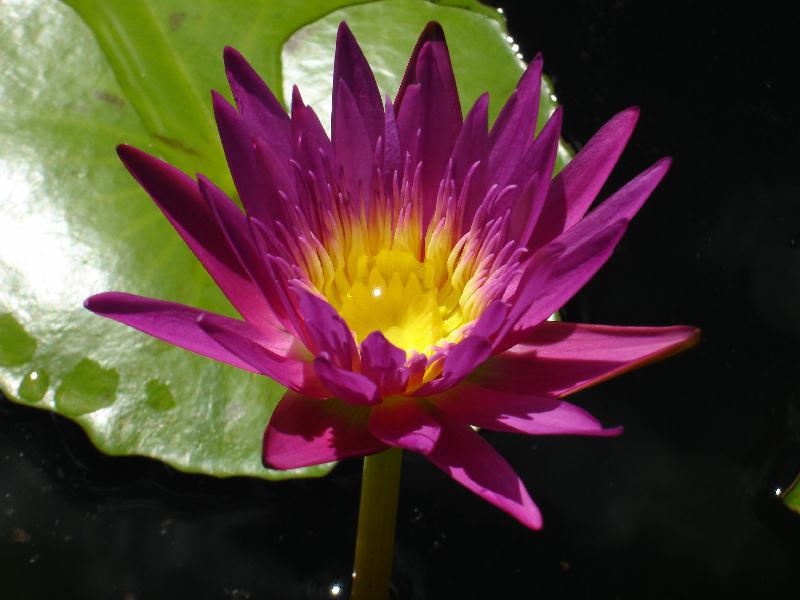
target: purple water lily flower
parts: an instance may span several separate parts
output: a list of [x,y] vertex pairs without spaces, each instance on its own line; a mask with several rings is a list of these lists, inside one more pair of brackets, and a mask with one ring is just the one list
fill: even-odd
[[265,466],[288,469],[374,453],[391,446],[419,452],[455,480],[533,529],[541,527],[541,514],[513,469],[472,427],[531,434],[618,435],[620,428],[606,429],[587,412],[563,399],[567,394],[686,348],[697,340],[698,330],[688,327],[620,327],[548,321],[607,260],[631,219],[668,170],[669,159],[657,162],[587,214],[633,130],[639,111],[630,108],[611,118],[556,177],[552,178],[562,120],[559,108],[535,137],[543,60],[535,57],[490,130],[487,117],[488,97],[483,94],[463,118],[443,29],[431,22],[418,40],[394,102],[382,102],[372,71],[347,25],[341,24],[336,42],[331,138],[295,88],[289,117],[263,81],[235,50],[227,48],[223,58],[237,108],[215,93],[213,103],[222,143],[245,212],[202,174],[195,180],[140,150],[121,145],[118,155],[203,264],[244,320],[237,320],[179,304],[117,292],[94,295],[85,304],[92,311],[199,354],[275,379],[288,388],[267,425],[263,447]]

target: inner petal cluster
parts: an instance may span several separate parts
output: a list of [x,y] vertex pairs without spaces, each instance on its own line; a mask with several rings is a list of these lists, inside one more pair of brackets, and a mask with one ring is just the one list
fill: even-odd
[[[507,291],[519,264],[519,253],[507,236],[507,216],[490,218],[490,213],[479,212],[465,225],[465,203],[469,184],[458,189],[448,169],[435,192],[427,199],[419,184],[420,164],[415,164],[407,157],[403,175],[382,173],[379,167],[372,180],[372,193],[366,200],[361,196],[362,182],[350,183],[346,178],[325,186],[306,186],[315,191],[314,204],[319,207],[317,227],[308,220],[296,219],[293,233],[284,236],[283,255],[300,259],[294,261],[307,284],[326,299],[345,321],[359,343],[374,331],[379,331],[393,344],[409,353],[432,354],[439,348],[459,342],[490,302]],[[490,202],[500,194],[495,187],[484,200]],[[426,202],[433,209],[426,219],[423,215]]]
[[463,323],[463,315],[458,306],[449,306],[433,276],[436,269],[429,261],[419,261],[417,257],[405,250],[381,250],[376,256],[360,255],[356,262],[352,281],[342,269],[339,285],[332,286],[330,295],[325,297],[345,320],[360,342],[373,331],[381,331],[390,342],[403,350],[424,353],[431,347],[441,343]]
[[476,306],[475,287],[469,284],[476,271],[475,265],[467,264],[463,241],[459,245],[455,228],[457,207],[451,199],[451,216],[439,215],[437,226],[423,235],[421,224],[422,201],[418,194],[411,194],[412,184],[394,186],[395,194],[377,193],[370,203],[352,203],[346,190],[334,201],[325,203],[333,209],[323,216],[319,243],[307,244],[304,274],[309,282],[343,317],[359,343],[374,331],[380,331],[391,343],[408,352],[430,353],[432,348],[459,341],[466,326],[479,315],[483,302]]

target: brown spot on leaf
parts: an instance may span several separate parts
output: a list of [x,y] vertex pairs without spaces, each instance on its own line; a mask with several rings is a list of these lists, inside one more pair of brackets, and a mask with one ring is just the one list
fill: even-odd
[[172,13],[169,17],[169,30],[174,33],[181,27],[186,17],[186,12],[178,12],[176,13]]
[[102,90],[97,90],[94,94],[96,98],[102,101],[117,107],[124,107],[126,103],[124,98],[110,92]]
[[181,151],[187,154],[200,157],[201,155],[194,149],[184,144],[180,141],[170,137],[160,134],[154,133],[153,136],[155,138],[167,145],[171,147]]

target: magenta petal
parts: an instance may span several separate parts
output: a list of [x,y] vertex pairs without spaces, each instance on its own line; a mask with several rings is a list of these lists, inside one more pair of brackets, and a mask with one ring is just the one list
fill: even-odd
[[334,397],[352,404],[363,405],[376,404],[380,402],[380,395],[376,384],[364,375],[338,367],[332,363],[326,352],[316,357],[313,364],[317,375]]
[[[538,251],[530,260],[516,292],[510,300],[515,309],[525,308],[524,314],[517,319],[515,310],[509,318],[508,323],[513,323],[514,332],[496,346],[504,349],[515,343],[528,330],[544,321],[567,302],[597,271],[607,260],[627,227],[627,221],[620,221],[599,229],[584,228],[582,223],[563,234],[572,238],[569,242],[560,243],[561,236]],[[542,284],[538,269],[547,269],[547,275]],[[577,236],[579,228],[584,237]]]
[[630,137],[637,122],[639,111],[634,107],[617,114],[598,131],[564,169],[552,181],[542,213],[530,241],[529,249],[533,251],[551,240],[580,220],[593,202],[611,172]]
[[417,398],[440,393],[455,386],[468,375],[478,365],[487,359],[492,354],[492,344],[487,338],[478,336],[470,336],[450,348],[446,356],[441,376],[424,384],[412,394]]
[[292,270],[288,263],[281,258],[270,254],[267,245],[270,234],[263,223],[253,218],[248,218],[248,224],[252,238],[255,242],[257,251],[262,259],[262,265],[266,276],[262,283],[265,295],[276,309],[276,313],[286,325],[285,326],[305,344],[306,348],[313,348],[314,346],[306,327],[289,292],[289,283],[294,277]]
[[247,219],[233,202],[209,180],[202,175],[198,175],[198,185],[222,233],[252,282],[256,285],[270,308],[270,313],[248,315],[247,320],[256,325],[278,326],[278,323],[290,332],[295,333],[292,324],[285,314],[282,304],[277,300],[268,283],[270,279],[265,262],[259,253],[251,236]]
[[[258,331],[242,327],[242,323],[211,314],[205,313],[198,317],[197,322],[204,332],[225,349],[249,365],[249,370],[253,370],[273,379],[283,385],[300,393],[318,398],[328,397],[327,391],[321,384],[315,374],[311,363],[277,354],[261,342]],[[291,354],[302,355],[302,348],[294,348]]]
[[413,50],[395,99],[395,109],[398,114],[401,110],[401,105],[405,97],[405,94],[409,87],[419,82],[417,67],[422,49],[427,46],[431,47],[436,55],[435,66],[439,72],[438,77],[442,82],[449,97],[443,100],[451,105],[458,104],[460,113],[460,105],[457,94],[455,79],[450,62],[449,53],[446,42],[444,32],[440,24],[432,21],[427,24],[417,41]]
[[296,285],[291,288],[298,301],[299,310],[314,346],[311,351],[317,354],[324,352],[329,355],[333,364],[338,367],[351,371],[358,363],[358,353],[352,333],[345,322],[332,306],[326,301],[300,286]]
[[360,345],[361,357],[361,372],[378,385],[381,395],[385,397],[402,393],[406,389],[409,378],[409,372],[405,366],[406,352],[390,343],[380,331],[376,331],[369,334]]
[[431,399],[440,410],[462,423],[481,427],[490,430],[538,435],[573,435],[606,436],[620,435],[622,428],[603,429],[602,424],[580,407],[551,396],[540,396],[524,393],[501,392],[466,382],[462,382],[459,386]]
[[337,34],[333,79],[332,131],[336,131],[337,110],[340,99],[337,92],[339,81],[344,82],[352,95],[369,137],[369,141],[373,146],[384,130],[384,115],[382,102],[379,90],[372,71],[358,43],[346,23],[342,22],[339,26]]
[[304,171],[310,170],[318,174],[325,174],[325,166],[322,157],[331,157],[333,152],[332,144],[316,113],[309,107],[304,104],[296,85],[293,89],[291,111],[291,125],[294,148],[293,153],[293,158],[298,161]]
[[518,170],[510,180],[519,189],[509,222],[509,236],[522,246],[526,245],[538,221],[546,199],[557,155],[563,117],[563,112],[560,106],[550,118],[528,151]]
[[[434,211],[438,186],[441,180],[462,126],[462,113],[448,49],[441,26],[436,23],[430,23],[423,32],[413,53],[395,102],[397,121],[401,139],[408,150],[414,154],[414,160],[422,162],[423,228],[427,225]],[[419,136],[418,144],[414,143],[418,132]]]
[[289,118],[282,106],[266,84],[239,52],[227,46],[224,50],[224,61],[228,80],[239,112],[256,135],[270,143],[281,155],[289,156],[291,147]]
[[[568,231],[557,238],[569,244],[588,234],[588,231],[603,224],[622,219],[631,220],[664,177],[671,166],[671,158],[663,158],[631,180],[602,203]],[[575,228],[574,234],[570,231]]]
[[385,449],[386,445],[374,437],[369,431],[367,424],[369,413],[369,407],[353,406],[335,399],[321,400],[310,398],[288,391],[281,400],[270,418],[263,440],[263,460],[267,467],[279,469],[291,469],[321,464],[349,457],[367,455]]
[[444,366],[440,376],[424,384],[413,392],[413,396],[420,397],[440,393],[455,386],[467,376],[477,366],[489,357],[492,353],[495,344],[489,340],[496,334],[502,331],[509,315],[509,305],[499,300],[495,300],[485,309],[466,338],[449,348],[444,359]]
[[217,92],[212,93],[214,112],[221,140],[232,177],[247,214],[267,223],[284,218],[284,211],[279,199],[279,192],[292,199],[295,195],[294,182],[284,174],[288,168],[288,161],[273,151],[269,152],[263,149],[269,144],[261,139],[259,144],[262,148],[261,157],[256,153],[256,142],[260,139],[242,116]]
[[427,456],[430,461],[459,483],[485,500],[511,515],[527,527],[538,531],[542,526],[541,513],[530,497],[522,481],[505,460],[479,435],[467,425],[453,421],[441,413],[436,416],[441,426],[440,434],[435,447]]
[[403,164],[402,159],[403,152],[400,138],[400,134],[397,126],[394,108],[391,101],[387,96],[385,106],[385,113],[383,141],[382,163],[377,164],[383,169],[385,190],[392,189],[393,180],[395,173],[401,173]]
[[373,168],[373,159],[375,152],[375,143],[370,140],[363,117],[359,111],[356,101],[344,80],[338,80],[335,96],[336,100],[334,117],[332,125],[332,142],[337,161],[343,172],[350,191],[352,201],[359,203],[367,200],[366,194],[371,191],[371,180]]
[[[628,223],[661,180],[670,166],[669,158],[660,161],[632,180],[582,220],[540,249],[529,259],[527,269],[511,302],[516,306],[528,306],[524,316],[518,319],[514,314],[515,334],[504,342],[506,348],[515,343],[528,331],[564,305],[597,271],[607,260],[624,232]],[[544,284],[538,282],[531,284],[537,270],[545,265],[551,270]]]
[[[123,145],[118,147],[118,153],[122,161],[134,177],[149,195],[203,265],[232,304],[244,318],[256,323],[276,323],[271,310],[260,291],[241,264],[233,248],[231,247],[194,181],[170,165],[133,147]],[[227,211],[239,210],[232,204],[220,208]]]
[[441,428],[439,423],[422,405],[417,399],[403,398],[390,401],[385,401],[372,409],[369,420],[369,427],[373,435],[388,445],[405,449],[427,455],[434,447],[438,439]]
[[525,150],[533,143],[541,89],[542,57],[537,54],[520,79],[516,89],[507,102],[496,119],[491,131],[488,176],[492,182],[504,186],[525,158]]
[[[262,372],[259,368],[251,364],[210,338],[198,324],[196,319],[205,313],[197,308],[120,292],[108,292],[95,295],[86,300],[85,307],[96,314],[113,319],[162,340],[201,355],[253,372]],[[273,353],[285,355],[289,353],[295,338],[277,330],[263,331],[245,322],[218,316],[223,321],[233,330],[257,340]]]
[[[452,154],[452,174],[458,193],[464,195],[464,204],[462,222],[463,233],[470,228],[474,216],[486,194],[486,167],[488,152],[488,112],[489,98],[488,93],[484,93],[477,100],[468,114],[465,120],[455,144]],[[466,185],[470,186],[464,194],[463,187]]]
[[476,336],[485,338],[489,338],[495,335],[501,328],[506,321],[509,313],[509,305],[501,300],[494,300],[485,309],[476,322],[470,333],[471,336]]
[[476,369],[470,377],[470,381],[487,388],[509,392],[524,390],[533,394],[547,394],[563,396],[682,351],[694,345],[699,338],[699,330],[684,326],[662,327],[625,327],[555,322],[544,322],[530,331],[522,342],[502,354],[492,357]]

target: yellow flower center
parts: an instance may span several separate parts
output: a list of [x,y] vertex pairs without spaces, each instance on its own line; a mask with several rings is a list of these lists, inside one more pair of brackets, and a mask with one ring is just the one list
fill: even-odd
[[420,262],[410,251],[391,249],[379,251],[375,256],[361,255],[352,263],[348,273],[343,269],[337,270],[334,280],[325,293],[327,299],[347,322],[359,342],[372,332],[378,330],[392,343],[402,349],[423,353],[441,342],[452,341],[463,322],[463,314],[455,296],[446,278],[443,283],[440,278],[441,266],[429,260]]
[[505,221],[495,219],[481,221],[462,233],[462,207],[456,202],[455,185],[451,179],[443,182],[427,227],[422,227],[423,201],[418,190],[418,167],[413,178],[395,182],[390,193],[380,188],[369,203],[352,203],[347,196],[334,194],[320,204],[321,237],[286,234],[284,241],[298,261],[298,267],[307,280],[342,316],[360,344],[371,332],[380,331],[393,344],[406,351],[430,355],[438,347],[458,342],[512,275],[515,263],[511,246],[505,247],[501,232]]

